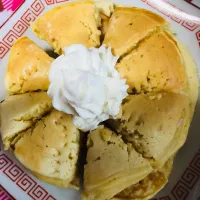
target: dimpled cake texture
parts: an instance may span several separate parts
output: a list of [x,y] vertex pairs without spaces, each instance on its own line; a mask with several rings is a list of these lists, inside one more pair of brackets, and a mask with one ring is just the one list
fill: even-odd
[[117,120],[110,120],[108,123],[116,132],[122,134],[125,141],[132,143],[135,149],[145,157],[151,159],[152,159],[152,164],[154,167],[161,168],[171,156],[175,154],[179,148],[183,145],[186,139],[189,126],[190,118],[190,113],[189,100],[187,96],[179,94],[171,93],[157,93],[159,94],[139,95],[131,95],[124,100],[124,104],[122,106],[122,117]]
[[127,53],[134,47],[142,40],[154,31],[158,29],[159,27],[167,25],[166,21],[163,18],[156,14],[146,10],[138,8],[122,7],[117,7],[114,11],[114,12],[110,19],[108,29],[103,42],[105,44],[108,46],[111,46],[115,55],[121,56]]
[[[103,199],[122,200],[126,199],[139,200],[146,200],[151,198],[163,188],[167,182],[172,169],[174,157],[176,153],[185,142],[196,102],[198,91],[197,77],[195,64],[191,64],[188,58],[189,54],[179,48],[180,44],[173,37],[164,19],[157,15],[146,10],[135,8],[120,8],[116,8],[108,23],[103,30],[104,39],[103,43],[112,47],[113,53],[120,56],[119,62],[116,66],[117,70],[121,73],[121,77],[127,79],[129,96],[123,101],[121,112],[117,119],[107,121],[106,125],[116,132],[122,139],[125,144],[129,144],[144,160],[150,164],[153,169],[147,176],[136,183],[132,183],[129,187],[123,188],[123,184],[119,182],[118,190],[111,190],[115,188],[111,183],[106,183],[107,190],[104,187],[105,185],[96,187],[94,182],[94,189],[88,190],[87,176],[89,169],[89,164],[95,159],[87,157],[87,163],[85,166],[85,187],[84,199]],[[98,170],[98,177],[104,177],[109,161],[102,163],[100,155],[95,162],[101,162],[101,170]],[[104,146],[94,148],[92,152],[104,150]],[[113,151],[112,157],[118,156],[119,152]],[[111,196],[106,196],[107,191],[113,191]],[[91,143],[90,134],[87,142]],[[111,174],[107,174],[108,181]],[[104,16],[102,16],[103,22],[105,21]],[[193,71],[188,69],[193,67]],[[88,153],[90,153],[90,144]],[[91,146],[95,146],[93,142]],[[120,160],[116,158],[116,162]],[[125,179],[128,182],[127,176]]]
[[121,73],[121,77],[126,79],[129,86],[128,92],[130,93],[137,92],[135,93],[150,92],[154,92],[162,90],[169,91],[178,92],[182,90],[186,87],[187,81],[186,75],[181,54],[176,42],[171,35],[164,31],[159,32],[154,34],[145,39],[145,42],[141,43],[141,45],[126,56],[117,64],[116,68]]
[[31,26],[34,33],[40,38],[48,42],[55,50],[59,54],[63,53],[63,48],[72,44],[83,44],[87,47],[98,47],[100,44],[100,36],[101,32],[97,29],[100,25],[100,16],[98,10],[97,10],[93,1],[78,1],[59,6],[54,8],[47,12],[36,20]]
[[9,94],[16,94],[34,91],[38,90],[42,90],[44,91],[48,89],[49,85],[48,74],[51,64],[54,59],[48,56],[44,50],[39,47],[35,42],[26,37],[22,37],[16,41],[11,50],[11,51],[8,63],[7,71],[5,79],[5,83],[6,89]]
[[138,183],[131,186],[127,188],[121,192],[116,195],[115,196],[112,200],[131,199],[143,200],[147,200],[151,199],[154,195],[160,191],[168,181],[168,178],[171,172],[173,165],[173,160],[174,158],[172,157],[166,162],[163,168],[159,169],[158,170],[151,173],[146,177]]
[[72,116],[55,110],[52,110],[49,115],[43,118],[28,130],[24,132],[22,137],[16,142],[15,147],[14,153],[18,160],[27,168],[34,173],[36,173],[36,175],[39,179],[43,180],[47,177],[46,181],[54,184],[61,187],[73,187],[78,190],[79,184],[78,182],[77,185],[72,184],[74,183],[77,175],[77,165],[79,153],[80,136],[80,132],[74,126],[72,120]]
[[47,92],[40,92],[36,93],[29,93],[17,95],[10,96],[6,98],[6,100],[1,103],[0,106],[1,130],[1,134],[5,147],[5,149],[9,149],[11,144],[14,140],[18,138],[17,136],[21,134],[21,132],[32,126],[33,124],[52,109],[52,105],[51,100],[46,93]]
[[84,194],[86,199],[91,199],[99,200],[110,199],[116,194],[127,187],[131,186],[133,184],[138,182],[144,178],[152,172],[152,168],[148,162],[139,154],[132,148],[130,144],[125,144],[121,137],[116,135],[115,133],[108,129],[103,127],[99,127],[98,129],[90,133],[88,137],[88,143],[87,164],[85,165],[84,178],[84,186],[85,192]]

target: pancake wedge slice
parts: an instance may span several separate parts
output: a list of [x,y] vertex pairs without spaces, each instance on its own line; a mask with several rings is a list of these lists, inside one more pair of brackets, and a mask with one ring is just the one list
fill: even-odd
[[42,180],[60,187],[72,187],[78,189],[79,185],[79,181],[77,181],[77,169],[80,146],[80,134],[79,130],[74,127],[72,120],[72,116],[55,110],[53,110],[50,114],[43,118],[39,121],[31,128],[24,132],[23,137],[20,138],[15,145],[14,153],[17,159],[38,178]]
[[143,93],[155,91],[160,91],[179,92],[184,90],[187,86],[187,77],[185,67],[183,62],[181,53],[175,40],[170,34],[164,31],[161,31],[153,34],[142,42],[139,46],[128,55],[123,58],[116,66],[116,68],[120,73],[122,78],[126,78],[129,86],[128,93]]
[[139,152],[146,158],[152,159],[152,166],[158,168],[162,168],[163,166],[170,157],[176,153],[185,142],[187,136],[191,118],[190,109],[190,102],[188,97],[184,95],[172,93],[157,93],[159,94],[140,95],[136,95],[130,96],[126,98],[122,107],[122,115],[121,119],[117,120],[109,120],[108,124],[112,129],[121,134],[124,140],[133,144],[137,151]]
[[130,144],[125,144],[121,138],[121,136],[117,136],[115,133],[108,129],[103,127],[99,127],[98,129],[94,131],[89,134],[87,144],[88,148],[87,159],[87,164],[85,165],[84,176],[84,193],[83,195],[85,199],[96,200],[103,200],[110,199],[124,189],[138,182],[144,178],[152,172],[152,168],[147,160],[143,159],[143,157],[134,150]]
[[48,74],[52,61],[53,63],[53,58],[49,57],[39,46],[27,37],[24,37],[17,40],[13,46],[11,50],[10,57],[8,63],[7,71],[5,79],[6,90],[7,90],[9,94],[15,94],[29,92],[39,90],[43,90],[43,91],[47,90],[49,85]]
[[64,47],[74,44],[82,44],[88,47],[98,47],[100,44],[100,31],[97,29],[100,25],[100,16],[98,11],[93,1],[87,0],[89,1],[79,1],[65,4],[54,8],[47,12],[36,20],[31,26],[33,31],[39,38],[44,40],[48,42],[54,49],[56,53],[61,54]]
[[48,96],[46,92],[38,92],[34,93],[28,93],[19,95],[9,96],[8,95],[7,99],[0,104],[0,108],[1,128],[1,134],[5,149],[9,149],[12,144],[13,143],[19,138],[17,137],[21,137],[21,132],[32,126],[35,122],[52,109],[51,99]]
[[171,172],[173,165],[173,158],[170,158],[165,164],[163,168],[155,170],[142,180],[138,183],[131,186],[123,190],[123,191],[116,195],[114,196],[116,197],[111,200],[122,200],[126,199],[133,200],[137,199],[138,200],[148,200],[152,198],[154,196],[165,186],[168,181],[168,178]]
[[142,40],[153,32],[157,29],[162,26],[166,26],[167,24],[165,20],[160,16],[147,10],[142,9],[133,7],[117,7],[114,11],[114,12],[109,22],[108,30],[105,36],[104,42],[102,42],[108,46],[111,46],[115,55],[121,56],[125,54],[131,50],[132,48],[136,46],[138,42]]

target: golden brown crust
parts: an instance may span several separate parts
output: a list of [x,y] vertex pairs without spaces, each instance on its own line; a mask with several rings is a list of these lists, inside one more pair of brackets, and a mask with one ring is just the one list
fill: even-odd
[[109,124],[114,130],[123,135],[123,137],[127,142],[131,142],[136,149],[145,157],[151,159],[153,158],[153,162],[151,163],[154,167],[158,168],[162,167],[165,162],[183,145],[186,139],[188,133],[188,129],[190,122],[190,102],[188,97],[184,95],[172,93],[159,93],[161,94],[137,95],[130,96],[126,98],[122,107],[122,116],[120,120],[114,123],[113,124],[113,120],[110,120]]
[[80,133],[74,126],[72,120],[72,116],[63,113],[55,110],[53,110],[50,114],[36,123],[37,124],[24,132],[23,136],[19,139],[15,145],[14,153],[18,160],[26,167],[31,171],[35,172],[40,179],[44,180],[51,183],[64,187],[68,187],[75,179],[77,175],[77,166],[80,144]]
[[87,164],[85,165],[84,178],[84,182],[85,196],[89,199],[100,200],[109,199],[127,187],[133,184],[138,182],[144,178],[153,171],[149,163],[140,155],[134,150],[130,144],[125,144],[122,139],[113,132],[106,128],[100,127],[89,134],[87,146],[88,146],[87,160]]
[[183,90],[187,87],[187,79],[184,65],[181,54],[176,42],[173,37],[163,30],[153,34],[149,37],[144,40],[138,47],[129,54],[122,59],[119,64],[116,65],[116,69],[120,72],[122,78],[126,79],[129,86],[128,92],[131,93],[135,92],[138,93],[157,91],[168,91],[179,92]]
[[98,12],[95,6],[93,1],[80,1],[78,2],[74,2],[62,5],[54,8],[47,12],[36,20],[31,26],[33,31],[40,38],[48,42],[55,50],[59,54],[63,53],[63,48],[72,44],[83,44],[88,47],[96,47],[100,45],[100,31],[97,29],[100,25],[100,17]]
[[120,200],[136,200],[134,199],[141,200],[148,200],[150,199],[164,187],[168,181],[168,178],[171,172],[173,165],[173,157],[167,161],[162,169],[156,170],[150,174],[145,178],[138,183],[127,188],[120,193],[114,197]]
[[47,90],[49,85],[48,74],[52,61],[53,63],[53,58],[49,57],[39,46],[27,37],[24,37],[17,40],[13,46],[11,50],[5,81],[6,88],[9,94],[14,94],[23,93],[31,91],[42,90]]
[[114,12],[109,22],[108,30],[103,43],[107,45],[107,46],[111,46],[115,55],[117,55],[121,56],[125,54],[131,50],[134,46],[136,46],[139,41],[144,39],[147,36],[154,31],[159,27],[164,26],[166,25],[166,21],[163,18],[156,14],[146,10],[138,8],[132,7],[134,8],[124,7],[117,7]]
[[51,110],[52,108],[51,100],[45,92],[39,92],[35,93],[29,93],[18,95],[10,96],[3,102],[0,105],[1,113],[0,111],[1,125],[1,134],[5,148],[5,149],[9,149],[11,144],[11,143],[16,142],[13,140],[18,139],[18,134],[20,138],[20,136],[21,132],[32,126],[33,124],[45,114]]

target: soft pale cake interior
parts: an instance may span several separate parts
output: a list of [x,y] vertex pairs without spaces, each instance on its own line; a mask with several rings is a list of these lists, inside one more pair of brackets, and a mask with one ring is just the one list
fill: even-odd
[[80,134],[79,130],[74,127],[72,120],[72,116],[63,113],[55,110],[53,110],[50,114],[43,118],[32,127],[24,132],[23,136],[19,139],[15,145],[14,153],[18,160],[27,168],[32,171],[36,174],[38,178],[44,179],[48,182],[52,183],[53,182],[60,186],[69,186],[76,179],[77,173],[77,165],[79,153],[80,143]]
[[34,91],[39,90],[47,90],[49,86],[48,74],[52,61],[53,63],[53,58],[49,57],[35,42],[26,37],[22,37],[16,41],[11,50],[11,51],[8,63],[7,71],[5,79],[5,83],[6,89],[9,94],[16,94]]
[[124,140],[133,144],[137,151],[141,153],[144,157],[149,158],[153,158],[154,162],[153,161],[153,166],[158,168],[162,167],[167,160],[183,145],[186,139],[190,122],[190,115],[189,98],[184,95],[172,93],[157,93],[159,94],[139,95],[133,95],[126,98],[122,107],[122,115],[121,119],[117,121],[111,120],[107,123],[112,127],[112,129],[121,134]]
[[163,188],[168,181],[168,178],[171,172],[173,165],[173,157],[166,162],[163,168],[154,171],[138,183],[131,186],[127,188],[120,193],[116,195],[115,196],[112,200],[122,200],[126,199],[135,200],[135,199],[140,200],[148,200],[150,199]]
[[134,150],[130,144],[125,144],[123,140],[113,132],[106,128],[100,127],[89,134],[87,146],[88,146],[87,160],[87,164],[85,165],[84,178],[84,188],[85,190],[84,195],[86,199],[91,199],[99,200],[110,199],[116,194],[120,192],[124,189],[138,182],[144,178],[152,172],[152,168],[148,162],[139,154]]
[[36,20],[31,26],[34,33],[40,38],[48,42],[54,49],[59,55],[63,52],[63,48],[73,44],[82,44],[88,47],[98,47],[100,44],[100,38],[101,32],[97,29],[100,25],[100,16],[98,11],[93,1],[87,0],[89,1],[83,1],[73,2],[61,5],[54,8],[47,12]]
[[52,105],[51,100],[46,93],[47,92],[39,92],[35,93],[29,93],[18,95],[10,96],[3,102],[0,105],[1,130],[1,134],[5,147],[5,149],[8,149],[15,138],[16,137],[21,134],[21,132],[32,126],[35,122],[52,109]]
[[187,79],[185,69],[182,58],[181,53],[177,45],[177,43],[170,34],[164,31],[160,31],[153,34],[147,38],[134,50],[129,54],[122,59],[119,64],[116,65],[116,69],[120,72],[122,78],[126,79],[129,86],[128,93],[138,93],[156,91],[170,91],[177,92],[181,91],[185,89],[187,84]]
[[111,46],[114,54],[120,56],[121,56],[127,53],[136,46],[138,42],[142,40],[157,29],[158,28],[166,25],[166,21],[163,18],[156,14],[144,9],[127,7],[117,7],[114,11],[114,12],[109,22],[108,30],[105,36],[103,43],[107,45],[107,46]]

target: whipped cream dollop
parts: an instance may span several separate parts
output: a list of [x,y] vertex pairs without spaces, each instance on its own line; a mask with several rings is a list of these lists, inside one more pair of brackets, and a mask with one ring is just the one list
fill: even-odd
[[103,45],[99,48],[91,48],[87,49],[84,45],[80,45],[72,45],[64,49],[64,54],[60,56],[52,63],[49,74],[50,85],[48,90],[48,94],[52,99],[53,107],[58,110],[73,115],[73,124],[79,129],[83,131],[88,131],[96,129],[99,123],[104,121],[110,118],[114,118],[120,111],[120,106],[123,100],[127,95],[127,91],[128,87],[125,79],[120,79],[120,74],[115,68],[118,58],[112,55],[111,48],[107,48]]

